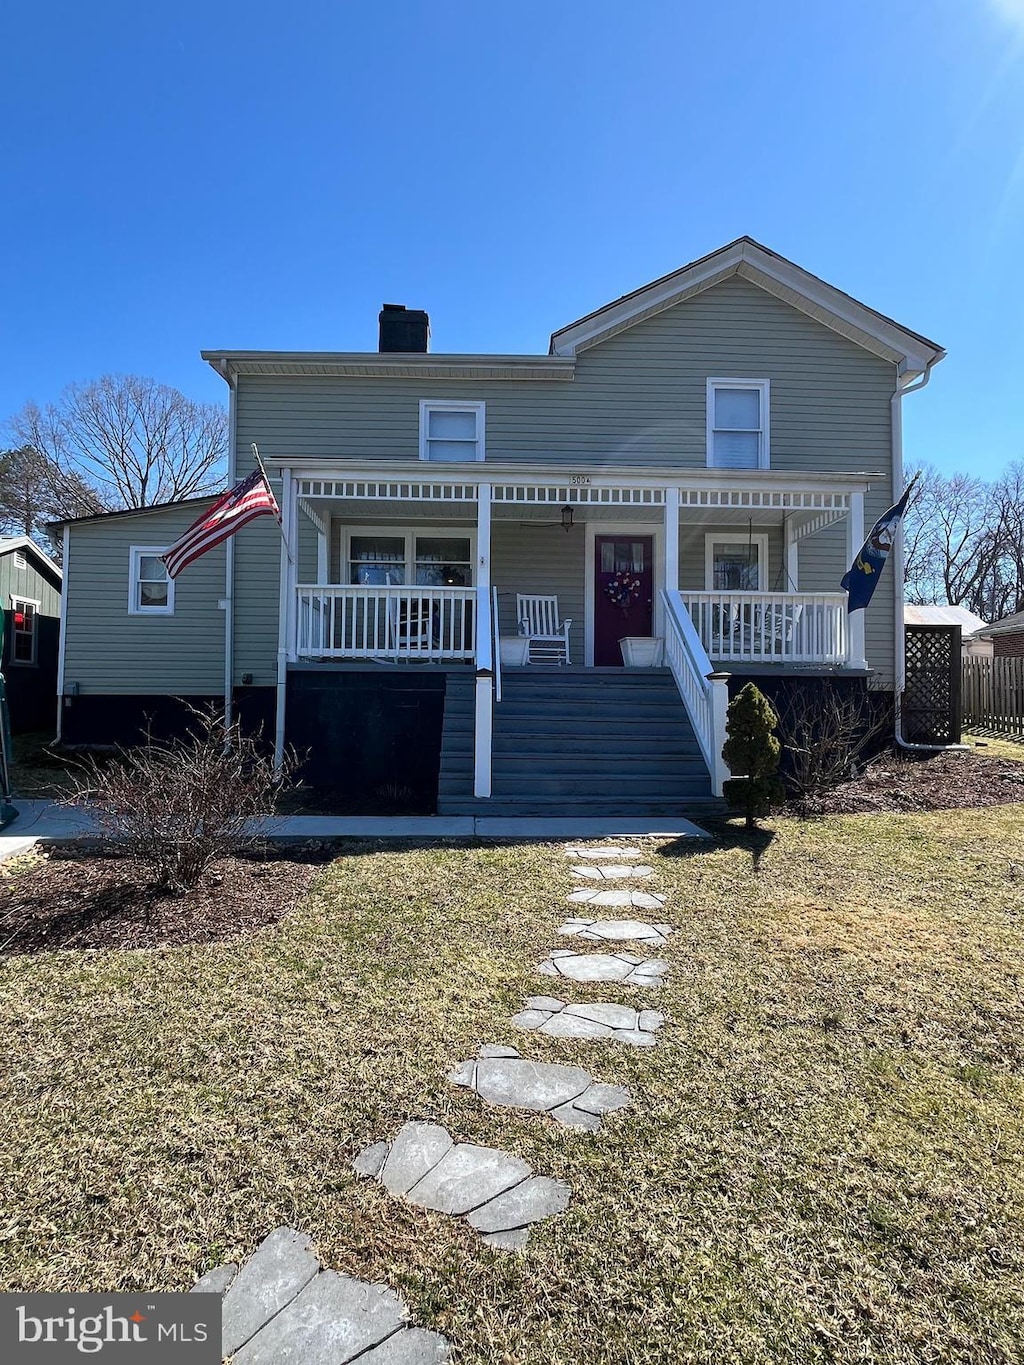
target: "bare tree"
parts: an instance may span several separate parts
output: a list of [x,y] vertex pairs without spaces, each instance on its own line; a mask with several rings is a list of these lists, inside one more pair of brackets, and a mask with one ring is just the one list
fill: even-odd
[[68,481],[78,480],[93,493],[98,505],[110,509],[142,507],[191,497],[215,490],[222,484],[228,440],[226,414],[218,405],[195,403],[180,392],[151,379],[132,376],[106,376],[89,384],[68,386],[56,404],[41,409],[30,403],[9,423],[18,445],[33,447]]
[[[911,602],[960,604],[989,620],[1016,608],[1005,604],[1015,596],[1013,539],[1021,530],[1012,526],[1015,490],[1011,479],[1003,488],[962,472],[944,476],[925,466],[909,506],[905,526],[905,591]],[[1024,547],[1017,541],[1020,559],[1024,560]]]
[[33,444],[26,444],[0,453],[0,533],[37,536],[46,523],[66,517],[91,514],[104,509],[98,497],[73,471],[64,472]]

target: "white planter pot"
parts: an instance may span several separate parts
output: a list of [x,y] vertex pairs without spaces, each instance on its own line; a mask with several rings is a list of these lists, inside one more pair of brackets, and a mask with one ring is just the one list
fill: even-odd
[[521,637],[500,638],[499,647],[501,664],[505,667],[518,667],[525,666],[529,661],[529,640]]
[[619,642],[624,664],[628,667],[655,667],[661,665],[663,658],[663,639],[659,637],[623,637]]

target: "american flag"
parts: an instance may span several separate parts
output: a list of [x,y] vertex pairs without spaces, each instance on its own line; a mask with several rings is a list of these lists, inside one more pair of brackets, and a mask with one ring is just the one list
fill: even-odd
[[261,468],[257,469],[218,499],[208,511],[202,514],[160,558],[165,564],[169,578],[175,579],[182,570],[209,550],[227,539],[249,522],[262,515],[273,515],[280,523],[280,509]]

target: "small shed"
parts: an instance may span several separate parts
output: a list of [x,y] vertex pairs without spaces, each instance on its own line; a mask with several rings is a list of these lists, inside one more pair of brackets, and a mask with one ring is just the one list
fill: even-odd
[[28,536],[0,538],[0,603],[4,616],[3,647],[0,669],[5,676],[12,732],[17,733],[41,732],[51,737],[55,730],[57,713],[57,683],[62,585],[62,569]]
[[905,603],[904,618],[906,626],[918,625],[927,626],[960,626],[962,657],[991,657],[993,652],[991,641],[980,633],[988,629],[984,620],[964,607],[945,604],[914,605]]

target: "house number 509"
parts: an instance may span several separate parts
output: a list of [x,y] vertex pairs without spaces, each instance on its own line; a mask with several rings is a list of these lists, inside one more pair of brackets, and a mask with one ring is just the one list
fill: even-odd
[[576,486],[591,485],[591,477],[583,475],[572,475],[570,479],[571,485]]

